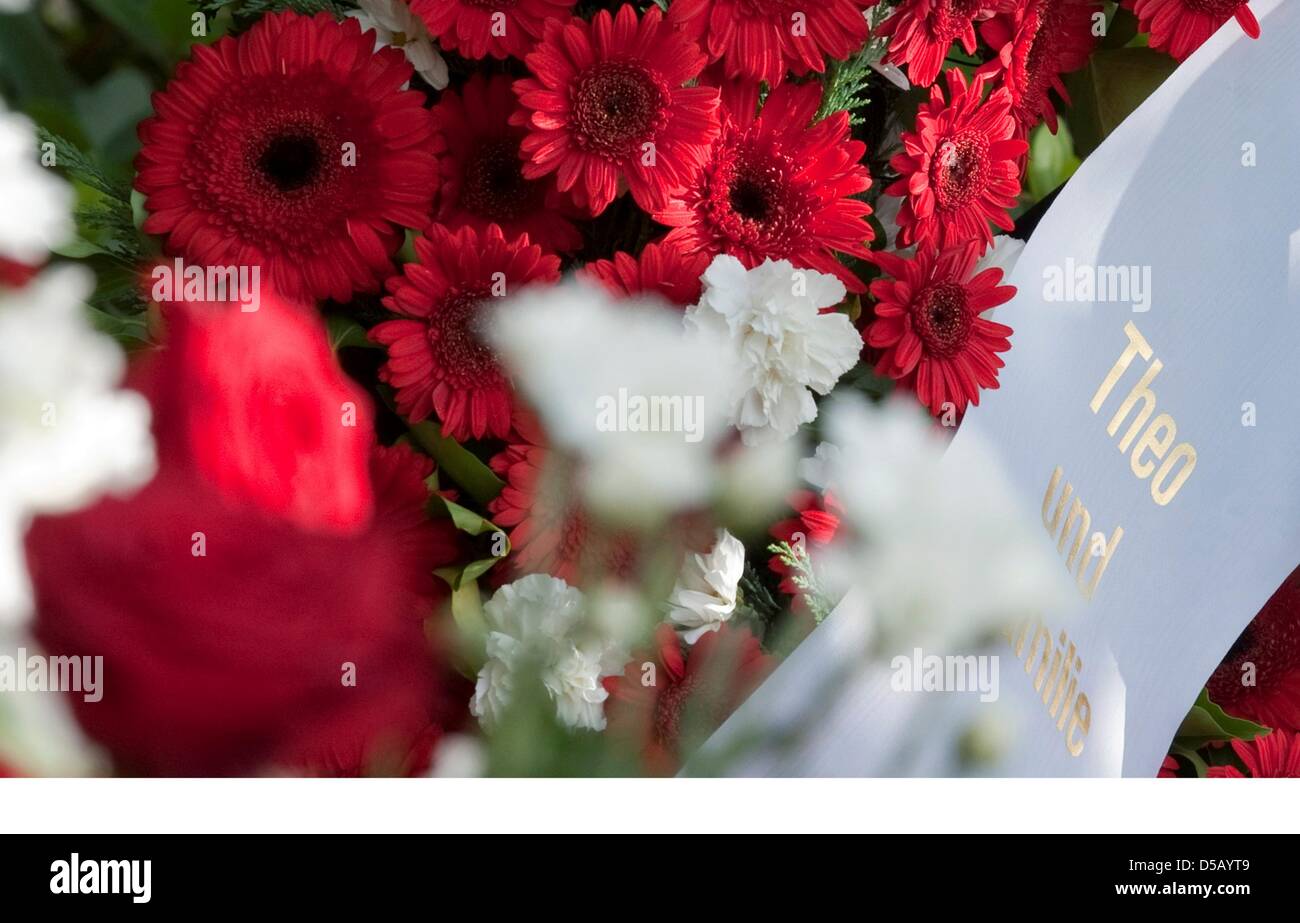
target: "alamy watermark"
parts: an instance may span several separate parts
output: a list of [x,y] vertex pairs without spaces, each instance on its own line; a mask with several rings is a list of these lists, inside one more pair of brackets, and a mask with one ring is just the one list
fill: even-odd
[[151,860],[128,860],[84,859],[74,852],[69,859],[55,861],[50,865],[51,878],[49,887],[52,894],[130,894],[133,902],[139,904],[148,903],[151,899]]
[[702,395],[649,395],[633,394],[626,388],[619,388],[616,395],[601,395],[596,400],[596,429],[601,432],[630,432],[681,433],[687,443],[699,443],[703,438],[704,414]]
[[993,702],[999,698],[999,659],[997,655],[947,655],[925,654],[921,648],[914,648],[912,655],[898,654],[891,661],[891,689],[896,692],[978,693],[982,702]]
[[103,656],[50,656],[31,654],[20,646],[13,655],[7,654],[0,655],[0,692],[58,692],[81,693],[86,703],[97,703],[103,698]]
[[153,283],[150,295],[156,303],[180,302],[213,304],[227,302],[239,304],[242,312],[253,313],[260,309],[260,265],[216,266],[187,265],[177,257],[172,264],[160,263],[153,268],[151,275]]
[[1134,313],[1145,313],[1151,309],[1153,268],[1149,265],[1096,265],[1076,262],[1073,258],[1067,258],[1064,265],[1048,265],[1043,270],[1043,299],[1048,302],[1073,302],[1130,304]]

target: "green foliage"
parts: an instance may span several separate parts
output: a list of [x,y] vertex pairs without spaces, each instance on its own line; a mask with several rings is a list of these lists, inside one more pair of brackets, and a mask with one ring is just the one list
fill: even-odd
[[198,10],[210,16],[215,16],[223,11],[229,11],[235,22],[242,26],[247,24],[268,12],[290,11],[306,15],[327,12],[340,17],[350,10],[356,8],[356,4],[345,0],[190,0]]
[[1080,166],[1080,161],[1075,152],[1073,135],[1066,121],[1062,117],[1057,133],[1053,134],[1044,123],[1033,130],[1030,141],[1031,145],[1025,187],[1027,202],[1022,203],[1028,206],[1040,201],[1066,182]]
[[1170,755],[1177,759],[1181,775],[1206,776],[1210,767],[1228,765],[1243,769],[1231,747],[1212,746],[1236,740],[1251,740],[1269,733],[1270,729],[1250,721],[1229,715],[1209,698],[1207,690],[1202,689],[1195,703],[1180,727],[1170,749]]
[[85,0],[86,4],[115,27],[128,40],[164,71],[169,71],[176,62],[186,56],[191,44],[204,38],[192,34],[192,11],[185,0]]
[[844,61],[830,61],[825,74],[823,98],[817,117],[822,118],[839,111],[848,111],[852,125],[860,124],[865,120],[858,111],[871,103],[871,83],[874,75],[873,66],[883,58],[887,45],[879,39],[870,42],[859,52]]
[[120,206],[125,206],[128,213],[130,212],[130,190],[126,184],[115,181],[106,175],[95,162],[68,140],[51,132],[45,128],[38,126],[37,135],[41,144],[54,144],[55,150],[56,166],[62,169],[70,179],[81,182],[100,193]]
[[1203,689],[1180,727],[1174,742],[1178,746],[1194,749],[1211,742],[1224,742],[1236,739],[1251,740],[1269,732],[1268,728],[1247,720],[1229,715],[1209,699],[1208,692]]
[[783,564],[791,570],[791,580],[803,595],[805,603],[818,625],[825,619],[834,607],[824,591],[816,574],[806,547],[792,545],[785,541],[769,545],[768,551],[778,556]]
[[741,573],[740,584],[740,603],[747,608],[764,624],[770,624],[784,609],[774,596],[761,575],[746,555],[745,564],[745,571]]
[[436,460],[441,471],[445,472],[477,502],[484,506],[498,494],[504,485],[500,478],[479,458],[455,440],[443,434],[439,426],[432,422],[421,422],[411,426],[411,434],[417,443]]
[[1094,53],[1085,68],[1066,77],[1065,83],[1073,103],[1069,111],[1079,156],[1085,157],[1099,146],[1106,137],[1162,84],[1178,65],[1170,56],[1139,47],[1119,48],[1103,48]]
[[381,349],[380,345],[372,341],[368,338],[366,329],[353,318],[342,314],[332,314],[326,317],[326,326],[331,349],[337,353],[341,348]]

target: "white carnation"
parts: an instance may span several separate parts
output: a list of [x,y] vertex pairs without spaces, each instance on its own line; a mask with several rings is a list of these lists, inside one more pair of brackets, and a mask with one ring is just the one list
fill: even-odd
[[593,633],[586,621],[586,603],[581,591],[554,577],[534,573],[501,587],[482,610],[489,630],[486,647],[487,660],[478,675],[469,710],[488,727],[499,721],[514,695],[516,672],[528,663],[540,669],[541,682],[555,703],[558,719],[568,727],[602,730],[605,724],[603,704],[608,695],[601,682],[604,677],[621,673],[627,656],[622,645]]
[[71,188],[50,170],[40,166],[32,123],[24,117],[6,112],[0,106],[0,204],[0,256],[25,264],[43,263],[53,247],[60,245],[72,236],[71,208],[74,200]]
[[787,439],[818,415],[813,393],[827,395],[841,376],[856,364],[862,347],[861,337],[845,314],[819,312],[844,300],[846,287],[833,276],[809,270],[796,270],[789,261],[767,261],[749,271],[735,258],[725,254],[716,257],[703,275],[704,291],[700,303],[686,311],[687,326],[726,339],[739,366],[741,382],[733,403],[731,421],[741,432],[747,444]]
[[[614,300],[607,292],[587,284],[574,282],[525,292],[507,300],[495,313],[489,338],[513,372],[516,382],[539,413],[554,445],[575,455],[581,464],[579,480],[587,504],[606,518],[641,523],[707,501],[716,486],[715,448],[730,431],[725,421],[735,380],[723,343],[705,335],[687,336],[680,313],[647,300]],[[630,403],[667,409],[662,412],[624,414]]]
[[410,8],[406,0],[358,0],[361,10],[348,14],[359,20],[363,29],[373,29],[376,33],[376,49],[388,46],[400,48],[417,73],[435,89],[444,89],[449,81],[447,66],[422,21]]
[[688,554],[669,600],[670,605],[669,618],[688,644],[693,644],[705,633],[719,630],[732,616],[736,608],[738,584],[743,574],[745,555],[744,544],[724,529],[719,529],[712,549],[707,554]]
[[0,555],[0,622],[22,619],[31,606],[20,545],[29,518],[37,513],[68,513],[90,503],[104,492],[124,493],[151,479],[155,464],[148,403],[138,393],[117,389],[125,370],[125,356],[112,340],[94,330],[85,317],[83,301],[92,287],[89,273],[73,266],[46,272],[24,288],[0,299]]

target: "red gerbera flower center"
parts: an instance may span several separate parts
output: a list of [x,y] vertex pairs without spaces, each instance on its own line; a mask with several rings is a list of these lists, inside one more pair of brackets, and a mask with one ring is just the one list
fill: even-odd
[[810,196],[790,183],[797,166],[777,150],[761,150],[742,144],[720,155],[710,188],[709,211],[716,229],[724,236],[737,243],[775,256],[787,254],[802,237],[813,205]]
[[605,61],[590,67],[575,81],[572,92],[571,109],[574,136],[580,147],[615,158],[641,154],[640,145],[649,140],[666,125],[666,112],[671,99],[667,86],[652,72],[635,61]]
[[290,132],[273,137],[257,159],[257,166],[265,177],[281,192],[291,192],[310,184],[321,175],[322,160],[320,147],[313,134]]
[[930,26],[932,34],[937,38],[951,41],[967,29],[975,16],[982,8],[987,0],[942,0],[939,6],[933,11]]
[[517,142],[509,137],[486,140],[467,161],[460,196],[460,205],[477,216],[500,223],[531,213],[541,207],[544,196],[544,187],[539,183],[526,180],[522,174]]
[[428,335],[429,341],[446,378],[459,387],[477,387],[498,377],[500,373],[496,354],[486,343],[481,334],[480,325],[483,317],[482,304],[489,296],[486,291],[476,292],[459,291],[449,294],[430,318]]
[[1234,14],[1237,10],[1247,0],[1182,0],[1185,6],[1195,12],[1226,18]]
[[926,288],[917,296],[913,310],[914,329],[925,344],[928,353],[938,356],[951,356],[960,352],[969,338],[973,320],[968,309],[964,287],[954,282],[941,282]]
[[341,182],[341,160],[325,152],[342,150],[344,140],[356,142],[359,148],[370,140],[368,133],[345,124],[331,124],[328,107],[321,104],[319,87],[312,89],[303,81],[294,81],[298,88],[285,91],[284,98],[301,100],[301,106],[290,109],[276,105],[269,97],[270,91],[252,87],[232,95],[246,104],[244,118],[253,124],[233,135],[226,122],[214,122],[192,147],[193,155],[180,164],[182,184],[202,191],[217,221],[244,240],[267,249],[286,247],[311,250],[322,236],[353,210],[353,184]]
[[691,677],[687,676],[680,681],[669,684],[657,698],[655,703],[653,732],[657,743],[671,747],[677,743],[680,732],[680,723],[684,709],[693,692],[695,683]]
[[986,184],[990,165],[990,159],[987,139],[981,132],[969,131],[940,142],[931,165],[931,178],[939,207],[944,210],[960,209],[981,195]]

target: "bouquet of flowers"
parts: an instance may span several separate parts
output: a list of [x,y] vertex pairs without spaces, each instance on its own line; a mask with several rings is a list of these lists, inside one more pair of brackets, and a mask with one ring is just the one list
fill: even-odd
[[[1013,331],[993,316],[1016,292],[1004,282],[1042,205],[1116,124],[1229,18],[1259,34],[1247,0],[511,0],[187,0],[2,1],[0,5],[0,86],[14,111],[0,117],[0,636],[17,686],[0,693],[0,761],[21,774],[673,774],[807,634],[848,599],[864,600],[859,664],[915,644],[978,644],[1011,619],[1060,599],[1060,566],[1027,531],[995,464],[940,469],[945,441],[1013,357]],[[1210,680],[1165,764],[1168,774],[1300,774],[1300,573],[1283,587]],[[981,746],[969,746],[957,771],[978,771]]]

